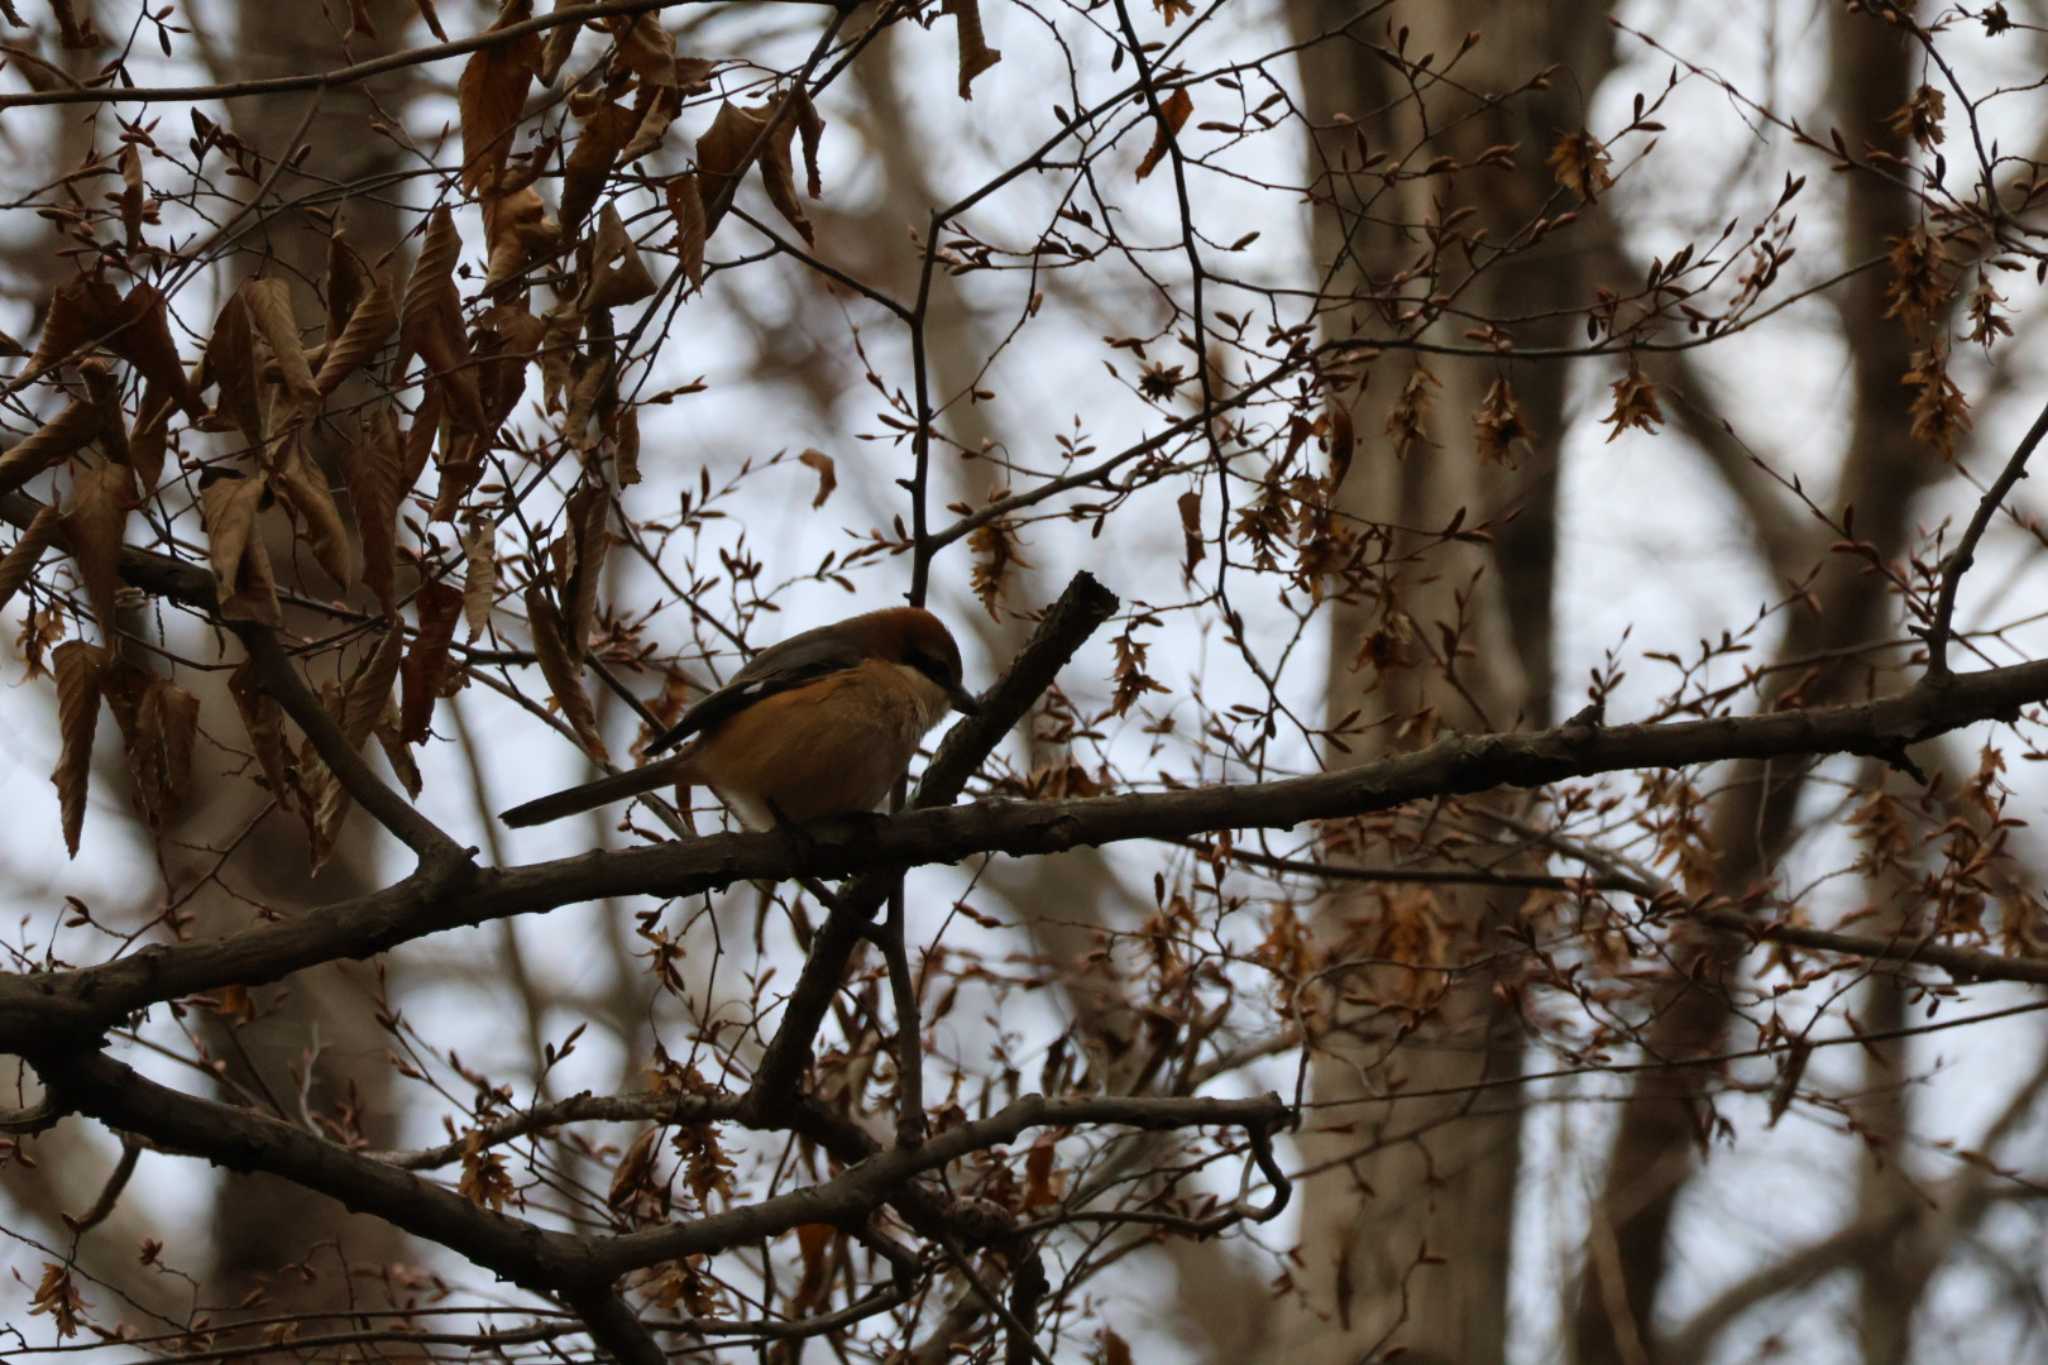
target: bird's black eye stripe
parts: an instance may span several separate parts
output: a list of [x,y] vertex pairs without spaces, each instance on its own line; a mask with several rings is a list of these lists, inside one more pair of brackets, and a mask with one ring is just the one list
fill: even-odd
[[907,661],[909,666],[943,685],[949,682],[949,673],[943,663],[927,653],[917,651],[910,654]]

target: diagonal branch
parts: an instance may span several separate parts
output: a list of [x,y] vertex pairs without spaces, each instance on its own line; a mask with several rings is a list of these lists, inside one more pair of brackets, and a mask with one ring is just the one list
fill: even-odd
[[1951,676],[1947,660],[1947,646],[1951,636],[1959,582],[1964,573],[1973,565],[1975,552],[1996,511],[2017,481],[2025,476],[2025,464],[2048,431],[2048,405],[2044,407],[2004,467],[1982,495],[1959,542],[1945,564],[1934,617],[1926,634],[1929,655],[1927,670],[1930,677],[1939,680]]

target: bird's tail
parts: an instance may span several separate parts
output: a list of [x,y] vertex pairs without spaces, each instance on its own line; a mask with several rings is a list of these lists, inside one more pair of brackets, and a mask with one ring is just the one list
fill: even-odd
[[679,773],[672,762],[662,762],[630,770],[561,791],[515,807],[502,813],[500,818],[507,826],[524,827],[546,823],[574,814],[590,810],[624,798],[689,780],[687,774]]

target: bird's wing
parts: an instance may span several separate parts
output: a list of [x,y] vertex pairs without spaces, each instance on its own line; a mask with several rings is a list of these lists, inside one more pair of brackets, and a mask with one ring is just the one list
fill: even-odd
[[716,725],[765,698],[835,673],[858,667],[866,656],[829,627],[799,633],[760,652],[723,686],[701,698],[682,715],[678,722],[649,745],[645,752],[649,757]]

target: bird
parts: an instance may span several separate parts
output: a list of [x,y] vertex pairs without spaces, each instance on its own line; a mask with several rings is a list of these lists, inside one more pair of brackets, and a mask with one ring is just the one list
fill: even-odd
[[789,637],[759,653],[725,684],[699,699],[645,750],[650,757],[687,740],[673,756],[539,798],[501,813],[503,822],[515,828],[542,824],[668,785],[708,785],[750,830],[793,828],[824,818],[874,812],[906,771],[922,736],[951,710],[976,715],[980,704],[966,688],[958,645],[941,619],[920,607],[895,607],[861,614]]

